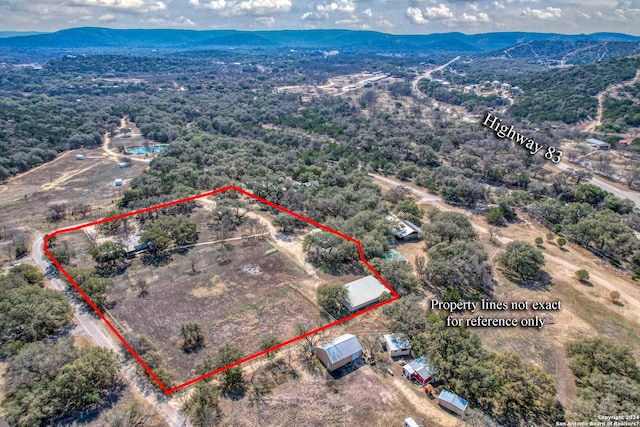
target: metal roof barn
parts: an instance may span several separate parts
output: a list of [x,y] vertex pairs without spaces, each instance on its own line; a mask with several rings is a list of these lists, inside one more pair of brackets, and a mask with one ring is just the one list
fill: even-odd
[[464,399],[453,393],[446,390],[442,390],[438,397],[438,404],[447,409],[459,415],[463,415],[466,410],[468,406],[468,402]]
[[375,276],[371,275],[346,284],[345,286],[348,292],[347,298],[345,302],[348,309],[353,312],[374,304],[378,302],[381,294],[389,291]]
[[355,335],[349,334],[344,334],[328,342],[321,345],[316,348],[316,355],[323,363],[327,370],[333,371],[361,357],[362,347]]

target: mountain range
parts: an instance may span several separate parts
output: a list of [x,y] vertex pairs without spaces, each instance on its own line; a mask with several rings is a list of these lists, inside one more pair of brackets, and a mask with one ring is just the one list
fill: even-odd
[[640,41],[640,37],[614,33],[603,33],[572,35],[541,33],[517,32],[490,33],[470,35],[455,32],[423,35],[395,35],[369,31],[333,30],[296,30],[260,31],[215,30],[205,31],[166,29],[114,29],[89,27],[62,30],[54,33],[20,35],[0,33],[0,49],[193,49],[224,47],[255,48],[320,49],[326,50],[384,52],[410,52],[419,49],[432,49],[473,53],[486,52],[532,41],[573,42],[577,41],[606,42],[617,42]]

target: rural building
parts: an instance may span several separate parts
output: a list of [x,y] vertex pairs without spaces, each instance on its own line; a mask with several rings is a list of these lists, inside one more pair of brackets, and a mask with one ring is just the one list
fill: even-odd
[[78,160],[85,160],[85,156],[81,154],[79,154],[75,156],[75,159]]
[[133,247],[128,248],[125,250],[126,258],[129,259],[134,258],[137,254],[149,251],[149,250],[153,250],[153,246],[151,242],[150,241],[143,244],[137,245]]
[[401,220],[392,214],[388,214],[387,217],[388,220],[394,222],[394,232],[397,239],[404,241],[415,240],[419,238],[420,229],[421,228],[407,220]]
[[127,168],[129,165],[130,164],[126,162],[122,162],[118,164],[119,168]]
[[390,261],[395,261],[399,262],[406,263],[408,262],[406,258],[400,252],[395,249],[390,249],[389,251],[385,252],[385,259],[386,259]]
[[407,427],[420,427],[420,425],[411,417],[409,417],[404,420],[404,426]]
[[453,393],[446,390],[442,390],[438,397],[438,404],[443,407],[459,415],[463,415],[468,407],[468,402],[464,399]]
[[116,186],[122,186],[123,180],[121,179],[115,179],[114,184]]
[[333,371],[348,364],[349,363],[356,360],[361,357],[362,351],[362,347],[355,335],[349,334],[345,334],[317,347],[315,351],[316,355],[324,365],[329,372]]
[[409,356],[411,352],[411,347],[405,335],[403,334],[386,334],[382,336],[386,342],[386,347],[391,357],[404,356]]
[[501,88],[505,90],[509,90],[511,89],[511,85],[507,83],[502,83],[501,86]]
[[598,150],[608,150],[612,147],[611,146],[610,144],[600,140],[592,138],[590,138],[586,140],[592,148],[594,148]]
[[385,292],[390,292],[373,274],[346,284],[345,286],[348,292],[345,303],[350,312],[354,312],[375,304],[379,302],[379,297]]
[[423,356],[422,356],[403,366],[403,374],[407,379],[415,381],[424,386],[424,385],[435,381],[436,377],[434,365]]

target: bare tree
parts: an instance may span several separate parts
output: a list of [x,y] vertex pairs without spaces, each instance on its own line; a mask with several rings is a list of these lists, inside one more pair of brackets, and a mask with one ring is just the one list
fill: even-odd
[[136,282],[136,286],[139,290],[139,292],[138,296],[144,298],[148,293],[148,284],[149,284],[147,280],[143,278],[139,278]]

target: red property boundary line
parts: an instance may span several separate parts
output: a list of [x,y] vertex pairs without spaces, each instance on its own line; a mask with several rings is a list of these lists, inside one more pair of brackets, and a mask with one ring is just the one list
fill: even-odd
[[[45,236],[43,250],[56,266],[83,297],[110,329],[157,383],[164,392],[168,395],[183,388],[223,371],[259,357],[265,354],[341,323],[387,304],[400,298],[398,294],[366,260],[363,251],[360,241],[287,209],[235,186],[227,186],[213,191],[147,208],[92,222],[57,230]],[[168,389],[158,378],[110,322],[47,249],[48,241],[53,237],[60,234],[79,230],[86,227],[100,224],[194,200],[214,195],[229,190],[233,190],[302,220],[326,231],[339,236],[356,244],[362,261],[367,267],[389,290],[393,297],[365,309],[313,330],[260,352],[244,358],[233,363]]]

